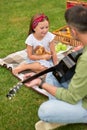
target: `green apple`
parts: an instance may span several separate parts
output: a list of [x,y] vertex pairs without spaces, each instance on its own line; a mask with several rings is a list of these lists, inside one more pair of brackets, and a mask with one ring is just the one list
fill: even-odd
[[56,43],[59,45],[62,45],[62,43],[60,42]]
[[60,48],[57,44],[55,47],[55,51],[58,53],[60,50]]
[[68,47],[64,44],[60,42],[58,42],[55,47],[55,51],[58,53],[60,51],[65,51],[67,48]]
[[67,47],[64,43],[62,46],[62,50],[64,51],[67,50]]

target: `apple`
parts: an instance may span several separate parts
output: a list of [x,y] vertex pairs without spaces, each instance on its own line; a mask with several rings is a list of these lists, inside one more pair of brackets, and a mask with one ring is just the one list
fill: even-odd
[[57,44],[55,47],[55,51],[58,53],[60,50],[60,48]]
[[60,42],[58,42],[55,47],[55,51],[58,53],[60,51],[65,51],[67,48],[68,47],[64,44]]
[[61,42],[60,42],[58,42],[58,46],[60,46],[61,48],[62,44]]
[[63,51],[67,50],[67,47],[64,43],[62,46],[62,50],[65,50]]

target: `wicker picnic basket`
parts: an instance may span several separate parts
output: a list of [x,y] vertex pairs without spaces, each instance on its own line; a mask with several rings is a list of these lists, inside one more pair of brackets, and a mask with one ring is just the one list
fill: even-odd
[[68,45],[75,46],[82,45],[82,43],[81,42],[76,40],[71,36],[69,28],[67,26],[63,26],[65,27],[62,27],[54,31],[53,30],[53,34],[57,35],[56,36],[55,40],[58,41],[62,42],[63,43]]
[[[53,31],[53,34],[57,35],[56,36],[56,40],[66,44],[68,45],[75,46],[82,45],[82,43],[81,42],[76,40],[71,36],[69,28],[67,26],[63,26],[65,27],[62,27],[58,29]],[[82,5],[87,7],[87,2],[84,2],[80,0],[66,0],[66,9],[70,8],[76,5]]]
[[87,2],[79,0],[66,0],[66,9],[70,8],[76,5],[80,5],[85,6],[87,7]]

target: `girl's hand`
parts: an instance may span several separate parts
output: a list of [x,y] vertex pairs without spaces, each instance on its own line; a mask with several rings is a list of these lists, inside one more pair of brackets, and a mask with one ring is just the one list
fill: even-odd
[[[25,85],[29,87],[32,87],[40,84],[41,80],[42,79],[39,78],[35,79],[29,82],[26,82]],[[24,79],[25,79],[34,75],[36,73],[29,73],[25,75]]]
[[54,53],[52,56],[52,58],[54,65],[58,64],[59,61],[58,60],[57,54]]
[[48,60],[52,59],[51,58],[51,55],[47,54],[42,55],[43,57],[43,59]]

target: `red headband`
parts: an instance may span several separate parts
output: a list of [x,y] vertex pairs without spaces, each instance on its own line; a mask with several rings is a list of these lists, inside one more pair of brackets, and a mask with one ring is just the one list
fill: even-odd
[[32,29],[34,29],[38,24],[38,23],[43,21],[45,17],[46,18],[48,16],[42,15],[40,16],[33,21],[32,25]]

